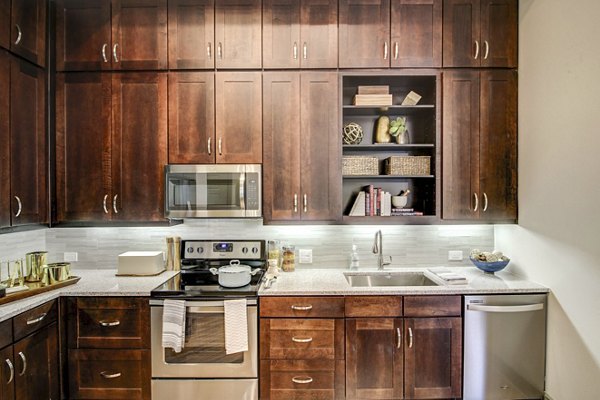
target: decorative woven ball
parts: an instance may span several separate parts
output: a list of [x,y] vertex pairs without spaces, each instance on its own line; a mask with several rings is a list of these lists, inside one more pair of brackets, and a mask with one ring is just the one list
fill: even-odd
[[361,126],[356,123],[352,122],[343,127],[343,140],[344,144],[360,144],[363,138],[363,130]]

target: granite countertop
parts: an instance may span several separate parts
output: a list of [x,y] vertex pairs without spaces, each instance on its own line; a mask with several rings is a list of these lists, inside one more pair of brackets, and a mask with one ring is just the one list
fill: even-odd
[[178,273],[174,271],[166,271],[159,275],[146,277],[116,277],[116,269],[108,269],[98,270],[73,270],[72,275],[81,277],[81,280],[75,284],[9,303],[0,306],[0,322],[10,318],[53,299],[63,296],[149,296],[152,290],[173,276]]
[[[463,285],[401,287],[351,287],[345,278],[344,273],[361,274],[382,273],[374,269],[360,269],[356,271],[351,271],[343,269],[300,269],[290,273],[281,272],[268,290],[261,286],[258,296],[346,295],[419,295],[432,294],[436,295],[455,294],[505,294],[528,293],[549,293],[549,288],[504,271],[499,272],[494,275],[486,274],[474,267],[449,267],[450,270],[467,278],[468,284]],[[426,268],[387,268],[382,274],[398,272],[424,272]]]

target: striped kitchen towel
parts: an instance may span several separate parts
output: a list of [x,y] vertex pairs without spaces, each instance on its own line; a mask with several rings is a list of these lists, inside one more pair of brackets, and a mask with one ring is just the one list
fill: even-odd
[[225,344],[226,353],[227,355],[235,353],[248,351],[248,335],[247,304],[246,299],[238,299],[236,300],[228,300],[224,301]]
[[163,321],[162,344],[163,348],[171,348],[178,354],[184,348],[185,338],[186,312],[185,301],[181,300],[164,300],[163,317]]

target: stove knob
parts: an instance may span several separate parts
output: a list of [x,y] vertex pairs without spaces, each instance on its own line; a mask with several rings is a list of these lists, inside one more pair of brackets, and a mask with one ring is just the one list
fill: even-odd
[[258,252],[258,248],[257,247],[253,247],[252,249],[252,253],[255,254],[259,253]]
[[194,252],[194,248],[192,247],[188,247],[186,251],[188,252],[186,253],[192,253]]
[[242,253],[244,253],[244,254],[248,253],[248,249],[247,247],[243,247],[242,249]]
[[198,253],[201,254],[205,251],[204,250],[203,247],[198,247],[197,250]]

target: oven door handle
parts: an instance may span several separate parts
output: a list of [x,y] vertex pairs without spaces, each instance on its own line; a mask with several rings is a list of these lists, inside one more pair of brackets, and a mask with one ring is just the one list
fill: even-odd
[[[205,308],[209,307],[214,308],[224,307],[224,301],[185,301],[186,308]],[[150,299],[150,306],[164,306],[164,300],[154,299]],[[247,305],[250,306],[257,306],[257,299],[246,299]],[[204,311],[207,312],[214,312],[212,311]]]

